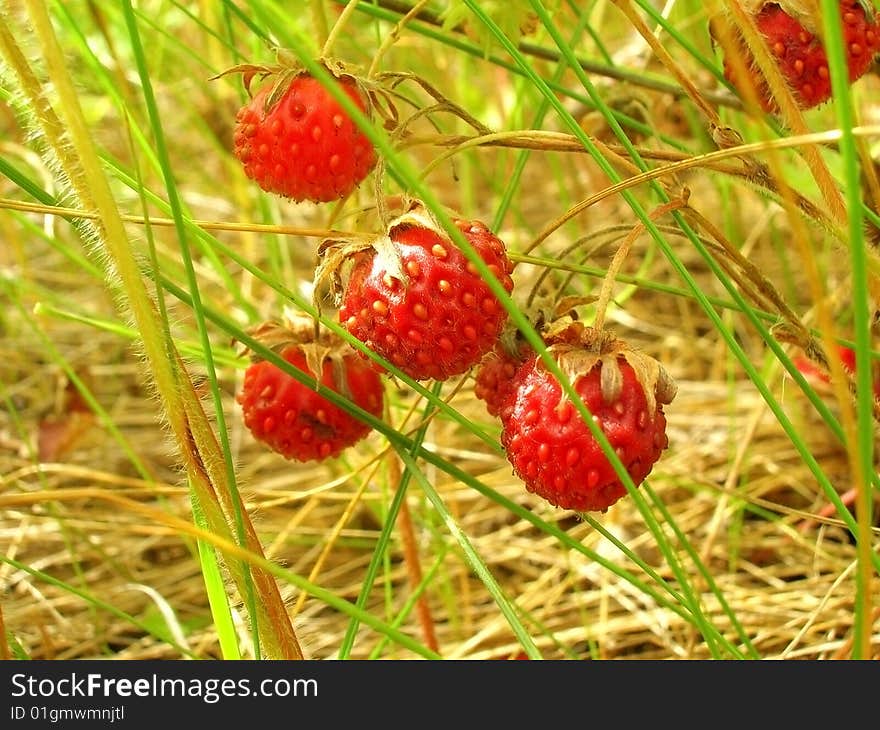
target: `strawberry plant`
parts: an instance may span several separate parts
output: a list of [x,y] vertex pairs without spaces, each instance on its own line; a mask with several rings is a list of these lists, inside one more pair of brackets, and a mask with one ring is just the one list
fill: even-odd
[[541,659],[860,659],[877,657],[877,390],[880,212],[877,4],[862,2],[654,2],[312,0],[308,3],[47,3],[6,3],[0,31],[0,87],[3,95],[0,216],[0,504],[3,658]]
[[[509,460],[529,491],[535,492],[556,506],[572,510],[604,512],[628,492],[597,438],[536,354],[519,366],[502,406],[502,440]],[[584,328],[579,322],[562,322],[550,324],[547,351],[561,368],[636,487],[646,478],[668,444],[663,406],[673,400],[677,388],[658,361],[632,350],[605,332]]]

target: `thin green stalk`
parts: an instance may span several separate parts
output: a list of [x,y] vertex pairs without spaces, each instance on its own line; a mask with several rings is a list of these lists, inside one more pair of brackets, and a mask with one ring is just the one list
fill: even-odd
[[839,143],[845,194],[851,263],[852,311],[856,358],[855,373],[857,403],[856,414],[856,443],[851,445],[854,452],[851,463],[857,495],[856,502],[858,568],[856,572],[856,597],[852,657],[858,659],[871,658],[872,613],[874,577],[871,570],[872,551],[872,512],[873,498],[869,475],[875,472],[874,461],[873,382],[870,356],[872,313],[869,308],[868,261],[865,250],[864,223],[862,212],[862,191],[858,152],[853,131],[855,120],[840,15],[840,3],[829,0],[820,2],[837,122],[842,134]]
[[[442,470],[453,479],[464,483],[523,519],[533,524],[547,534],[555,536],[565,547],[576,551],[613,572],[665,607],[689,621],[688,612],[682,599],[665,581],[662,577],[645,564],[640,564],[681,606],[669,601],[631,573],[586,547],[553,524],[546,522],[533,513],[485,486],[482,482],[435,453],[423,448],[417,448],[413,440],[399,433],[382,420],[359,408],[334,390],[326,389],[313,378],[292,366],[275,353],[223,318],[206,309],[206,315],[231,336],[308,387],[313,388],[331,402],[365,422],[388,439],[395,448],[409,448],[415,456]],[[377,571],[381,556],[387,546],[391,528],[387,524],[388,536],[383,542],[381,535],[373,557],[373,570]],[[184,291],[168,282],[163,283],[171,293],[185,301],[187,296]],[[641,561],[623,546],[626,555],[638,565]],[[393,501],[389,509],[389,518],[396,515],[395,506]],[[375,571],[371,577],[369,567],[365,584],[375,579]],[[402,499],[401,495],[396,494],[394,500]]]
[[[420,598],[431,583],[442,565],[448,549],[444,546],[435,556],[430,568],[425,574],[420,582],[409,595],[401,608],[390,624],[393,628],[399,628],[412,612]],[[380,659],[382,651],[389,642],[388,637],[382,637],[368,657],[372,660]]]
[[[497,207],[491,228],[495,230],[500,230],[517,190],[524,170],[532,151],[524,149],[519,152],[507,185]],[[545,118],[551,107],[549,100],[543,97],[535,114],[530,129],[541,129]],[[560,85],[568,68],[561,59],[554,72],[552,79],[549,83]],[[587,24],[588,15],[584,12],[572,34],[572,43],[576,43]],[[526,83],[525,79],[520,79],[519,83],[525,87]]]
[[633,0],[637,5],[683,49],[692,59],[697,61],[703,69],[713,75],[716,81],[722,84],[728,83],[715,61],[706,57],[678,28],[667,20],[655,7],[645,0]]
[[443,521],[447,529],[457,542],[474,572],[485,586],[508,623],[517,639],[523,647],[530,659],[542,659],[541,654],[519,617],[519,610],[512,600],[508,598],[466,535],[449,512],[441,497],[419,469],[412,455],[405,449],[397,449],[398,453]]
[[92,594],[45,572],[27,565],[7,555],[0,554],[0,561],[28,574],[46,583],[57,587],[70,594],[81,598],[90,606],[104,611],[150,635],[190,659],[196,659],[200,658],[190,650],[176,643],[169,637],[156,632],[154,628]]
[[698,553],[673,518],[666,505],[647,482],[642,487],[654,506],[661,514],[665,522],[674,532],[679,543],[686,552],[695,566],[718,601],[722,609],[727,616],[749,654],[752,659],[759,659],[760,655],[739,619],[709,570],[700,558]]
[[[827,498],[836,504],[840,518],[854,531],[855,521],[840,500],[839,495],[815,458],[810,452],[786,414],[762,379],[741,345],[711,306],[706,296],[686,267],[661,234],[658,228],[628,189],[620,194],[643,223],[678,275],[685,281],[695,298],[765,401],[820,485]],[[674,211],[671,215],[718,280],[725,288],[767,345],[782,362],[790,362],[780,345],[761,324],[760,320],[699,239],[680,212]],[[612,181],[619,182],[620,176],[601,154],[565,108],[556,98],[540,77],[535,74],[515,47],[498,31],[505,42],[507,49],[551,101],[565,123],[587,148]],[[573,69],[598,108],[602,109],[612,128],[638,165],[644,170],[644,164],[637,152],[614,120],[606,105],[582,70],[573,64]],[[571,64],[574,55],[571,49],[553,28],[541,3],[537,0],[530,0],[562,51]],[[800,384],[804,382],[803,376],[792,366],[790,373]],[[655,188],[662,201],[668,202],[668,198],[662,190]],[[880,557],[871,556],[875,566],[880,567]],[[635,499],[640,509],[645,505],[640,499]],[[472,6],[473,0],[463,0]],[[478,7],[474,14],[482,14]]]
[[[230,599],[221,571],[216,549],[202,540],[197,540],[199,562],[211,612],[220,645],[222,658],[228,660],[237,660],[241,658],[238,642],[238,638],[229,603]],[[190,487],[191,505],[194,523],[203,530],[208,530],[209,527],[194,493]]]
[[[683,584],[687,578],[663,532],[618,456],[611,447],[606,436],[593,419],[588,409],[554,359],[547,352],[543,342],[519,312],[511,311],[511,315],[525,338],[541,358],[544,365],[558,381],[619,476],[628,493],[633,500],[678,580]],[[612,181],[619,181],[619,176],[559,101],[552,94],[544,81],[525,60],[522,55],[496,24],[482,10],[474,0],[464,0],[476,17],[485,24],[551,102]],[[540,0],[530,0],[533,8],[579,77],[584,75],[576,66],[570,47],[560,36]],[[657,240],[665,242],[650,217],[630,192],[625,189],[622,196]],[[598,109],[607,109],[586,77],[580,80],[595,99]],[[615,133],[628,142],[631,153],[637,154],[631,144],[609,112],[609,123]],[[694,293],[698,298],[702,295],[698,286],[693,282]]]
[[[183,212],[166,143],[161,117],[153,90],[150,74],[130,0],[124,0],[123,13],[132,47],[156,146],[157,157],[161,168],[176,229],[192,300],[197,329],[203,350],[204,362],[213,400],[219,435],[226,471],[226,486],[231,494],[236,532],[240,544],[245,545],[247,541],[242,510],[241,498],[237,488],[235,469],[232,459],[223,407],[223,398],[218,381],[198,283],[192,259],[187,231],[183,218]],[[248,565],[242,565],[245,590],[244,596],[252,622],[252,633],[254,644],[254,657],[261,658],[260,631],[253,581]],[[168,346],[173,347],[169,340],[170,336],[166,319],[164,324]],[[198,499],[195,493],[192,498]]]
[[[520,67],[492,54],[487,55],[482,47],[419,22],[411,22],[407,27],[418,33],[453,49],[486,61],[517,75],[526,76]],[[644,75],[632,74],[623,69],[604,66],[598,67],[583,59],[579,59],[579,63],[587,71],[601,73],[621,80],[646,83]],[[400,20],[400,15],[379,6],[361,1],[358,9],[367,14],[394,24]],[[548,82],[556,94],[593,108],[593,102],[587,97],[579,94],[563,83],[556,84]],[[616,113],[617,119],[625,126],[648,136],[653,136],[657,133],[652,127],[622,113]],[[683,151],[688,151],[679,139],[660,134],[657,138],[669,147]],[[530,48],[533,52],[548,61],[556,63],[560,61],[559,56],[542,49]],[[680,89],[674,85],[658,82],[653,85],[658,90],[679,95]]]
[[[94,329],[112,334],[118,337],[133,341],[139,339],[139,334],[137,330],[118,321],[64,309],[41,301],[34,306],[33,313],[39,316],[50,316],[60,320],[79,323]],[[237,367],[242,368],[246,366],[246,360],[229,348],[219,348],[214,344],[213,349],[215,361],[226,367]],[[181,353],[201,360],[203,356],[203,351],[200,343],[178,340],[177,345]]]
[[[360,607],[364,606],[371,592],[376,578],[381,557],[386,555],[391,536],[391,532],[397,521],[412,475],[411,471],[407,465],[403,472],[388,510],[378,543],[365,573],[356,603]],[[358,629],[358,622],[352,618],[347,628],[340,646],[339,658],[344,659],[349,657]],[[414,452],[421,449],[426,435],[429,422],[428,416],[432,407],[429,403],[425,408],[422,424],[412,438],[412,448]],[[438,382],[433,385],[432,394],[438,398],[443,385]]]

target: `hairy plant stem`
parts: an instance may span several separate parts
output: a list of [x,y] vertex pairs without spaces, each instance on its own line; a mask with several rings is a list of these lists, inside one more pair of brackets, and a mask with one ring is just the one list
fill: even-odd
[[[58,117],[45,95],[45,91],[4,24],[0,27],[0,49],[16,73],[50,149],[57,160],[72,194],[83,208],[98,214],[84,240],[105,250],[109,261],[108,282],[119,298],[120,307],[129,310],[139,332],[153,383],[164,407],[165,414],[208,525],[225,539],[230,538],[234,508],[226,482],[223,456],[183,361],[162,325],[131,249],[125,228],[81,109],[80,101],[46,7],[42,0],[27,0],[29,19],[38,39],[53,87],[58,96],[62,117]],[[267,652],[276,658],[302,658],[302,653],[274,579],[264,571],[254,571],[253,580],[259,597],[258,614],[251,617],[264,633]],[[242,597],[248,592],[248,567],[228,559],[227,566]],[[256,553],[261,549],[251,523],[247,520],[247,546]]]

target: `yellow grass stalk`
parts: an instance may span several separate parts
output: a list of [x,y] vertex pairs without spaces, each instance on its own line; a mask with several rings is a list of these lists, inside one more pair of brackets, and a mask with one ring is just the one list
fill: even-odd
[[[58,97],[58,114],[53,107],[42,82],[17,43],[7,23],[0,24],[0,52],[15,75],[18,87],[34,114],[26,123],[40,132],[57,176],[82,209],[96,213],[96,218],[78,227],[85,243],[101,253],[106,266],[108,286],[112,286],[120,312],[129,313],[142,339],[141,345],[151,379],[192,488],[204,512],[208,527],[224,542],[235,542],[233,530],[238,509],[241,513],[244,529],[243,548],[260,556],[264,555],[257,535],[243,505],[236,504],[236,497],[228,484],[223,453],[182,358],[173,343],[165,335],[157,307],[148,290],[132,252],[124,224],[81,109],[79,99],[43,0],[27,0],[26,4],[31,26],[40,44],[48,80]],[[256,613],[249,618],[257,625],[266,657],[281,659],[301,659],[302,652],[275,579],[263,566],[251,567]],[[247,595],[247,566],[236,556],[226,555],[226,565],[240,595]]]

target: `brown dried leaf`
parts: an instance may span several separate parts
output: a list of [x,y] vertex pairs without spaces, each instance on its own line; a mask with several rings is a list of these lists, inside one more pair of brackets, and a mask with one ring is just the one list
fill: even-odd
[[76,448],[77,444],[94,423],[94,415],[76,412],[60,417],[52,417],[42,420],[38,427],[38,457],[40,462],[54,462],[59,461]]

